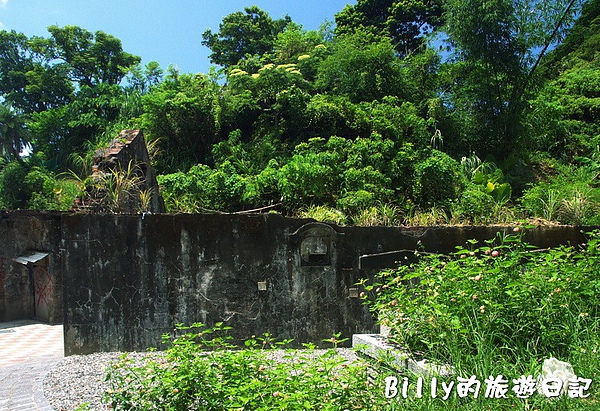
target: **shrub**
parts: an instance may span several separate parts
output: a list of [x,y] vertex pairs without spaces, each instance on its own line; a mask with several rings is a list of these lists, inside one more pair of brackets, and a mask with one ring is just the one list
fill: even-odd
[[[78,182],[65,178],[59,178],[41,166],[28,163],[12,162],[5,165],[0,171],[0,208],[13,209],[58,210],[67,210],[71,209],[74,199],[80,192],[80,186]],[[34,159],[31,161],[35,164],[38,160]]]
[[454,217],[459,219],[459,221],[475,224],[484,223],[493,220],[493,216],[496,209],[496,204],[492,196],[484,192],[478,187],[470,184],[468,188],[463,192],[461,196],[455,204],[453,208],[454,213]]
[[492,197],[497,204],[502,205],[506,203],[510,200],[512,193],[512,189],[509,183],[504,182],[504,173],[492,163],[483,163],[482,166],[488,166],[489,170],[486,171],[484,167],[476,171],[470,181],[478,186],[483,192]]
[[345,193],[344,196],[337,201],[337,206],[346,212],[353,213],[359,212],[357,210],[365,209],[372,206],[376,203],[376,199],[374,194],[372,192],[364,190],[358,190],[356,191],[350,191]]
[[521,241],[521,234],[500,236],[481,245],[473,241],[450,256],[426,255],[416,264],[383,271],[374,284],[365,284],[366,299],[371,305],[371,310],[379,315],[380,322],[391,327],[391,339],[414,350],[425,351],[428,356],[446,361],[456,360],[452,348],[459,347],[467,356],[481,354],[481,350],[491,350],[507,361],[524,361],[520,356],[539,358],[550,356],[567,357],[580,348],[580,342],[593,327],[600,325],[600,309],[596,299],[600,286],[597,269],[600,265],[600,232],[589,234],[589,242],[580,250],[565,246],[543,251],[531,252],[528,245]]
[[571,196],[563,199],[559,209],[559,217],[562,222],[575,225],[588,224],[598,224],[600,221],[597,214],[600,209],[600,202],[596,199],[593,198],[593,193],[591,188],[582,188],[584,189],[575,188]]
[[[317,353],[313,344],[305,344],[306,350],[285,350],[279,361],[272,355],[272,348],[285,348],[286,341],[276,343],[267,335],[246,340],[244,350],[237,350],[228,343],[227,328],[219,324],[212,328],[205,328],[201,323],[188,326],[179,325],[175,337],[164,336],[164,341],[170,345],[164,356],[157,355],[137,365],[125,354],[120,361],[108,370],[107,378],[111,387],[103,399],[114,410],[147,410],[151,409],[172,410],[326,410],[362,409],[382,410],[385,401],[378,387],[367,382],[367,365],[362,362],[349,363],[332,349]],[[334,336],[330,341],[336,346],[339,336]]]
[[255,198],[255,184],[247,177],[238,174],[234,166],[229,161],[225,161],[214,170],[206,165],[201,164],[194,166],[186,173],[181,172],[165,175],[161,175],[157,177],[165,203],[168,212],[176,211],[195,212],[205,210],[238,211]]
[[436,150],[433,150],[430,156],[416,165],[414,174],[413,189],[413,194],[418,205],[425,207],[430,207],[436,205],[447,205],[449,201],[455,199],[462,190],[464,183],[460,173],[460,167],[459,163],[444,153]]
[[0,172],[0,207],[7,209],[15,209],[24,208],[30,195],[24,186],[23,181],[27,174],[27,170],[25,166],[18,162],[11,162],[3,167]]
[[520,200],[522,206],[526,212],[533,216],[540,217],[551,222],[557,220],[560,207],[564,198],[564,194],[559,187],[554,187],[547,183],[543,182],[532,186],[526,190]]
[[578,225],[582,224],[593,225],[600,223],[598,212],[600,208],[600,189],[594,186],[597,172],[594,168],[586,167],[563,167],[560,174],[546,181],[535,184],[526,189],[520,201],[524,211],[530,215],[552,221],[559,221],[563,223]]
[[305,155],[295,155],[289,163],[285,165],[279,170],[278,181],[278,187],[281,193],[283,200],[288,204],[295,207],[309,203],[331,203],[333,199],[333,195],[339,192],[339,177],[326,160],[323,155],[315,154],[309,154]]

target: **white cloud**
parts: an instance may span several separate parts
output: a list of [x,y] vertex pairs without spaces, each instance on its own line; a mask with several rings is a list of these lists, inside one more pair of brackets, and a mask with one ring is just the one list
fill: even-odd
[[0,30],[8,31],[8,29],[1,21],[0,24]]

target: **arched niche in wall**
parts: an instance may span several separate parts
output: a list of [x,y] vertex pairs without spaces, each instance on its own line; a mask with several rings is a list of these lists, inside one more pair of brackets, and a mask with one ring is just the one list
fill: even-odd
[[293,240],[293,246],[297,247],[300,259],[300,265],[303,267],[324,267],[331,266],[334,260],[335,250],[338,236],[344,234],[336,232],[331,226],[327,224],[316,222],[303,225],[289,237]]

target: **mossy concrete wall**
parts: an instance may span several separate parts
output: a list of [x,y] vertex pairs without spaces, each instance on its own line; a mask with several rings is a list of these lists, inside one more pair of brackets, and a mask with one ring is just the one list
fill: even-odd
[[[358,279],[371,277],[382,268],[390,267],[417,248],[427,252],[448,253],[471,239],[485,240],[495,237],[498,232],[510,232],[512,227],[340,227],[303,219],[289,219],[276,214],[258,215],[221,215],[215,214],[181,215],[158,214],[152,215],[5,213],[0,215],[0,321],[34,317],[34,301],[39,300],[35,285],[52,284],[46,306],[37,305],[38,314],[51,313],[52,322],[64,317],[65,351],[67,355],[103,351],[144,350],[150,347],[161,348],[161,334],[172,332],[175,324],[201,322],[211,326],[220,321],[233,327],[232,335],[239,341],[268,332],[276,339],[293,338],[296,344],[308,342],[320,343],[339,331],[343,337],[377,331],[374,319],[359,298]],[[576,244],[586,241],[580,227],[542,226],[527,230],[525,240],[542,248],[564,244]],[[22,256],[30,256],[33,251],[35,263],[23,263]]]
[[[296,343],[309,342],[320,343],[340,331],[345,338],[355,333],[376,332],[375,320],[358,298],[360,290],[355,285],[360,278],[374,275],[380,268],[394,266],[388,256],[398,250],[412,250],[421,248],[425,251],[448,253],[471,238],[487,239],[511,228],[503,227],[437,227],[431,228],[341,227],[275,215],[206,215],[149,215],[145,216],[87,215],[63,216],[62,251],[65,294],[65,347],[67,354],[120,350],[141,350],[151,347],[160,347],[160,335],[173,331],[174,324],[200,322],[211,326],[221,321],[233,327],[233,335],[238,341],[267,332],[278,339],[293,338]],[[580,230],[570,227],[542,227],[528,231],[528,240],[541,247],[585,241]]]
[[65,296],[65,348],[67,354],[101,351],[145,349],[159,346],[161,334],[173,331],[173,324],[199,322],[211,325],[221,321],[233,327],[232,333],[239,341],[267,331],[278,338],[294,338],[296,342],[320,341],[339,331],[345,335],[372,330],[373,322],[369,313],[357,298],[350,298],[349,291],[357,280],[355,253],[348,259],[342,247],[335,246],[342,234],[330,226],[306,220],[287,219],[276,215],[233,216],[229,215],[149,215],[145,216],[85,215],[64,216],[62,248]]

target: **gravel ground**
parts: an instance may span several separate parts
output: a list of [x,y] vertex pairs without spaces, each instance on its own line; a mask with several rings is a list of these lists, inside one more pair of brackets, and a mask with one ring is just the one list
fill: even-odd
[[[103,394],[110,386],[105,382],[106,368],[112,363],[119,361],[122,353],[98,353],[89,355],[77,355],[66,357],[54,368],[49,372],[44,381],[44,394],[56,411],[67,411],[76,410],[80,405],[88,403],[88,408],[82,409],[99,410],[110,410],[100,402]],[[344,348],[339,348],[336,353],[351,362],[357,360],[357,356],[353,350]],[[129,353],[128,357],[134,359],[136,363],[141,362],[149,357],[161,355],[160,353]],[[285,351],[273,351],[273,358],[278,360],[284,356]],[[326,350],[313,350],[316,355]]]
[[[109,410],[107,406],[101,404],[102,395],[110,387],[105,380],[106,374],[105,370],[111,363],[118,362],[122,353],[98,353],[89,355],[77,355],[66,357],[54,368],[48,373],[44,381],[44,394],[54,409],[58,411],[66,410],[70,411],[87,402],[90,410]],[[145,353],[131,353],[130,357],[142,360],[149,355]]]

